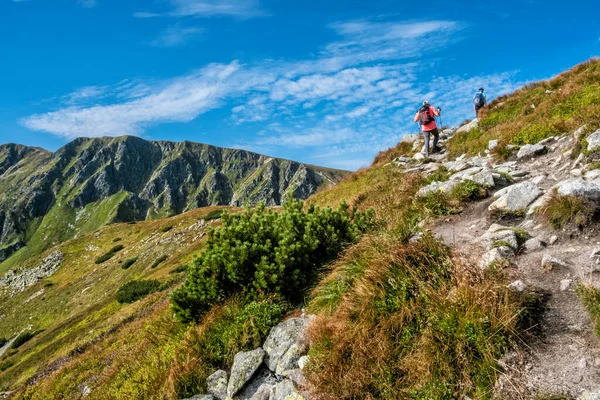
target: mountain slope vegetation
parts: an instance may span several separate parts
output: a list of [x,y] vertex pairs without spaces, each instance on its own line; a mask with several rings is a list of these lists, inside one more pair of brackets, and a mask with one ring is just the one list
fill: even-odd
[[[310,347],[302,385],[314,399],[410,399],[573,398],[577,383],[564,390],[537,385],[530,391],[504,391],[502,386],[521,385],[510,373],[537,369],[536,364],[508,364],[508,358],[536,345],[535,336],[548,326],[569,329],[549,317],[543,306],[547,300],[558,313],[557,302],[565,301],[566,309],[579,310],[575,292],[561,289],[568,263],[546,257],[549,244],[529,234],[540,230],[562,236],[564,254],[571,254],[572,240],[597,240],[593,215],[574,228],[580,219],[565,214],[577,208],[566,207],[557,218],[566,223],[558,232],[536,212],[528,213],[530,203],[505,213],[489,211],[493,201],[518,202],[527,196],[523,191],[507,200],[503,191],[538,185],[536,198],[558,196],[548,170],[543,179],[527,176],[545,169],[553,156],[558,158],[557,183],[598,170],[588,149],[588,134],[600,128],[594,86],[600,79],[599,61],[591,60],[550,81],[534,84],[491,103],[483,112],[477,128],[463,132],[450,129],[441,142],[449,151],[425,160],[417,155],[421,142],[404,142],[378,155],[371,166],[344,177],[337,185],[321,189],[302,204],[284,208],[246,210],[230,207],[199,208],[166,218],[90,228],[33,256],[23,253],[12,276],[29,272],[51,260],[62,260],[57,271],[23,288],[0,287],[0,338],[8,341],[0,353],[0,389],[12,392],[6,396],[19,399],[180,399],[207,392],[207,378],[218,369],[230,370],[237,352],[258,348],[275,324],[306,309],[313,316],[307,334]],[[30,157],[49,157],[43,150],[15,148],[0,163],[12,168]],[[579,285],[577,291],[597,324],[600,305],[596,288]],[[303,266],[294,250],[317,246],[324,233],[330,252],[320,251]],[[192,292],[190,318],[177,317],[177,292]],[[538,154],[517,158],[517,152],[546,138],[553,144]],[[345,236],[333,228],[352,223],[357,215],[359,223]],[[582,335],[591,323],[575,312]],[[484,240],[486,253],[498,256],[490,261],[476,250]],[[20,332],[27,333],[19,347],[11,347]],[[293,294],[280,285],[288,280],[294,281]],[[584,255],[571,262],[576,265],[589,258],[588,246]],[[530,281],[516,283],[515,278],[524,273]],[[476,245],[461,238],[476,235]],[[14,257],[2,267],[13,268]],[[285,231],[273,233],[273,223]],[[527,287],[537,282],[544,290]],[[359,221],[369,214],[369,224]]]

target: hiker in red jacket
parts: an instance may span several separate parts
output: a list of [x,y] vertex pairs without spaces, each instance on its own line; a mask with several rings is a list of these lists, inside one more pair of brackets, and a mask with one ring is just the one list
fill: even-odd
[[420,123],[423,131],[425,142],[425,156],[429,157],[429,144],[430,136],[433,135],[433,142],[432,153],[438,152],[442,149],[437,146],[439,138],[439,133],[434,116],[440,116],[441,112],[441,108],[435,109],[430,105],[428,101],[424,101],[422,106],[416,114],[413,121]]

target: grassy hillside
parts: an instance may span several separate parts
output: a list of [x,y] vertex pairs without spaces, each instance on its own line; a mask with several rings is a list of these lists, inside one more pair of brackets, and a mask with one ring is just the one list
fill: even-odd
[[[319,399],[419,399],[492,398],[494,384],[501,370],[496,360],[520,341],[532,321],[530,311],[537,297],[516,294],[507,289],[507,271],[501,263],[484,272],[476,261],[460,256],[425,231],[441,216],[460,213],[467,203],[488,195],[486,188],[466,181],[448,193],[416,198],[417,191],[433,180],[448,179],[447,170],[427,176],[409,172],[389,161],[402,154],[412,155],[411,145],[403,143],[378,155],[373,165],[344,178],[338,185],[320,191],[307,200],[306,205],[337,208],[342,200],[360,211],[374,210],[377,222],[353,243],[343,243],[345,250],[323,267],[316,263],[310,267],[319,272],[317,281],[306,285],[303,298],[283,301],[276,289],[254,290],[235,286],[235,272],[226,291],[198,321],[186,324],[177,319],[167,296],[186,279],[186,266],[205,248],[207,227],[199,222],[218,216],[217,208],[199,209],[171,218],[127,224],[113,224],[91,233],[82,228],[80,235],[33,257],[23,251],[20,259],[3,264],[2,269],[17,266],[23,270],[38,265],[47,254],[60,249],[64,255],[63,265],[57,273],[11,298],[7,292],[0,299],[0,338],[8,339],[24,329],[36,334],[16,349],[11,349],[0,358],[0,389],[14,390],[14,398],[41,399],[177,399],[206,391],[206,377],[216,369],[230,367],[236,352],[257,347],[274,324],[304,306],[317,316],[310,328],[311,358],[306,375],[308,389]],[[502,142],[494,156],[506,158],[505,144],[533,143],[552,134],[569,133],[585,123],[589,130],[600,128],[600,99],[594,86],[600,81],[600,63],[592,60],[552,80],[529,86],[494,102],[483,111],[479,130],[457,135],[449,142],[451,155],[481,153],[491,138]],[[130,304],[117,302],[117,292],[126,282],[156,279],[148,285],[157,290]],[[36,224],[61,224],[61,218],[52,216]],[[94,205],[111,214],[112,202]],[[245,191],[255,191],[250,182],[245,182]],[[260,224],[249,240],[259,236]],[[133,297],[132,290],[119,294]],[[209,278],[217,279],[218,270]]]

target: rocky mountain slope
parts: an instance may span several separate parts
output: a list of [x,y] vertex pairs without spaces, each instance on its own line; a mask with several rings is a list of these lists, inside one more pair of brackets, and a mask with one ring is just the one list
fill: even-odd
[[18,261],[71,237],[113,222],[163,218],[201,207],[216,205],[252,205],[262,201],[271,206],[280,204],[288,197],[305,199],[319,189],[337,183],[347,172],[307,165],[287,160],[272,158],[241,150],[228,149],[190,142],[147,141],[136,137],[77,139],[53,153],[40,149],[11,144],[0,146],[0,262],[27,245]]

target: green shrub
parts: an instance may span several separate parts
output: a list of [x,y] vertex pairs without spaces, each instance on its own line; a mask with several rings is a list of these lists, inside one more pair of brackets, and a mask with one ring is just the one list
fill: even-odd
[[479,200],[485,198],[489,195],[487,189],[481,185],[471,180],[467,180],[460,183],[453,188],[450,192],[449,197],[455,200],[460,202],[473,201]]
[[242,291],[252,299],[271,294],[279,295],[290,302],[297,302],[303,298],[305,292],[314,282],[324,265],[336,257],[343,248],[357,240],[361,233],[373,224],[374,218],[373,212],[350,211],[348,205],[342,204],[337,211],[329,208],[321,209],[311,205],[305,212],[302,201],[288,200],[281,212],[266,209],[263,204],[236,215],[223,214],[221,227],[210,230],[206,249],[189,268],[187,280],[182,287],[172,293],[172,301],[175,312],[184,321],[197,320],[218,300]]
[[123,263],[122,268],[123,269],[125,270],[129,268],[137,261],[137,257],[128,259]]
[[445,167],[441,166],[440,168],[426,177],[424,182],[425,184],[429,184],[433,182],[444,182],[448,180],[451,175],[449,171]]
[[25,343],[32,339],[36,334],[36,332],[25,332],[23,333],[22,333],[15,339],[11,345],[11,349],[16,349],[23,345]]
[[208,213],[204,218],[204,219],[206,222],[217,219],[221,218],[222,215],[224,210],[220,209],[218,210],[214,210]]
[[117,252],[121,251],[124,247],[123,245],[117,245],[112,248],[106,253],[96,258],[95,262],[96,264],[100,264],[112,258]]
[[168,256],[166,255],[162,255],[164,256],[161,256],[157,259],[154,262],[151,266],[151,268],[155,268],[163,262],[168,259]]
[[1,363],[0,364],[0,372],[2,372],[6,370],[14,365],[14,361],[10,360],[8,360]]
[[114,243],[118,242],[122,240],[122,238],[118,237],[115,238],[111,241]]
[[170,274],[180,273],[187,272],[189,265],[185,264],[181,264],[183,265],[180,265],[174,269],[170,271]]
[[8,339],[4,338],[5,337],[0,337],[0,348],[4,346],[7,343]]
[[117,293],[117,301],[120,303],[132,303],[145,297],[152,293],[158,291],[161,287],[161,283],[156,280],[141,280],[139,281],[131,281],[120,287]]
[[160,232],[165,233],[170,231],[174,228],[173,227],[172,225],[167,225],[169,226],[166,226],[160,229]]

